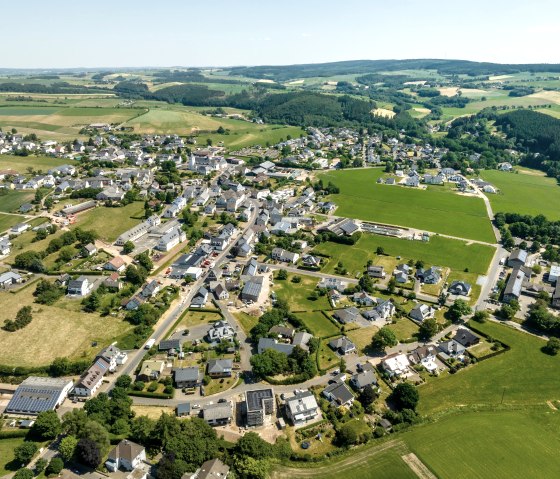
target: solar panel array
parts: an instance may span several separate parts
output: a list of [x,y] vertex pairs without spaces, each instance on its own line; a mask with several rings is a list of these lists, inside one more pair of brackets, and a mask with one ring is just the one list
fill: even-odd
[[39,386],[27,386],[21,385],[15,392],[6,409],[6,412],[37,414],[44,411],[50,410],[54,410],[63,388]]

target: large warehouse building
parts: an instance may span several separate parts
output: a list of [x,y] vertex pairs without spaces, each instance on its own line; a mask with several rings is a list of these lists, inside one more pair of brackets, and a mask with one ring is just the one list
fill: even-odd
[[23,381],[16,390],[12,398],[5,409],[5,413],[11,414],[28,415],[37,415],[41,412],[50,410],[54,410],[61,405],[67,396],[73,385],[72,381],[67,378],[59,378],[37,377],[32,376]]

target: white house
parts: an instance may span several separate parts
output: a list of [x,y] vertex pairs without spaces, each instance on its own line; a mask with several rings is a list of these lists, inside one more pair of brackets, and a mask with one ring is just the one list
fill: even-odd
[[146,460],[146,453],[144,447],[128,440],[122,440],[109,454],[108,458],[105,464],[108,470],[115,472],[120,469],[123,469],[127,471],[132,471],[142,464],[142,462]]

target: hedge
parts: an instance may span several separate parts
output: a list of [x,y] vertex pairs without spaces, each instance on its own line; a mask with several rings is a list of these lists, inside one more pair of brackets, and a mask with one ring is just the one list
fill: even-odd
[[0,440],[6,439],[17,438],[26,437],[28,433],[28,430],[18,429],[19,430],[7,431],[0,431]]
[[135,391],[131,390],[126,393],[130,396],[143,397],[150,398],[167,399],[171,399],[174,397],[174,393],[170,394],[159,393],[144,391]]

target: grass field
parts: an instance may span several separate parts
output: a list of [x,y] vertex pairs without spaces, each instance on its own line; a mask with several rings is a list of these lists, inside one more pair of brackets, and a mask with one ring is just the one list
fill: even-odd
[[[560,412],[544,408],[527,411],[490,411],[459,413],[440,419],[436,423],[419,426],[403,436],[410,449],[441,478],[466,479],[502,478],[521,479],[536,477],[560,477],[560,462],[557,457],[560,446]],[[448,440],[453,437],[458,441]]]
[[34,199],[34,192],[24,191],[20,191],[8,190],[6,194],[0,194],[0,212],[18,212],[19,208],[22,204],[27,203]]
[[243,312],[238,312],[240,313],[235,313],[235,316],[245,333],[248,334],[253,327],[258,323],[258,316],[248,314]]
[[377,332],[378,328],[375,326],[369,326],[360,328],[347,332],[347,337],[356,345],[357,349],[361,352],[371,344],[372,339],[373,335]]
[[458,237],[495,243],[495,238],[482,199],[457,195],[448,190],[432,186],[425,190],[376,184],[376,180],[383,175],[383,170],[379,168],[347,170],[320,174],[323,181],[331,181],[340,188],[340,194],[330,196],[329,199],[338,205],[335,215],[411,227]]
[[0,213],[0,233],[5,231],[7,230],[16,224],[21,222],[25,219],[23,216],[15,215],[9,215]]
[[[429,242],[415,241],[364,233],[357,243],[352,246],[329,242],[319,244],[314,250],[320,253],[330,255],[334,259],[328,262],[325,268],[325,272],[332,273],[340,260],[352,276],[365,270],[368,259],[372,259],[375,264],[381,264],[386,267],[387,274],[391,274],[393,270],[388,270],[387,258],[401,256],[401,262],[406,262],[410,259],[417,260],[422,260],[428,265],[445,266],[457,271],[462,271],[467,267],[471,273],[486,274],[489,265],[494,253],[493,247],[476,243],[468,244],[459,240],[455,240],[439,236],[432,236]],[[377,247],[383,247],[385,255],[379,256],[375,254]]]
[[390,329],[394,332],[399,342],[406,341],[415,338],[415,335],[419,332],[419,327],[411,320],[407,318],[400,318],[393,324],[389,324],[388,327]]
[[494,212],[508,212],[532,215],[542,214],[550,220],[560,220],[560,214],[560,187],[554,179],[546,177],[540,172],[532,170],[521,170],[519,174],[490,170],[481,171],[482,178],[499,188],[500,192],[494,195],[487,195],[492,205]]
[[190,327],[198,325],[217,321],[222,319],[221,315],[217,313],[198,311],[187,311],[181,320],[179,324],[181,326]]
[[45,173],[50,169],[64,164],[77,165],[78,163],[74,160],[40,156],[31,156],[23,157],[11,155],[0,155],[0,170],[7,169],[12,169],[21,173],[27,173],[29,167],[36,171],[42,171]]
[[77,220],[75,224],[85,230],[95,230],[99,235],[100,239],[110,242],[114,242],[119,235],[141,222],[144,214],[143,202],[134,202],[122,207],[111,208],[101,207],[95,208],[78,215]]
[[560,357],[549,356],[541,352],[540,348],[546,343],[542,340],[499,324],[489,322],[476,326],[487,334],[509,345],[511,350],[475,365],[454,375],[450,375],[428,383],[420,387],[420,400],[419,409],[422,414],[428,414],[464,405],[475,405],[482,404],[496,406],[500,404],[520,406],[527,405],[543,404],[548,400],[554,400],[560,398],[560,382],[553,380],[560,366]]
[[6,470],[6,465],[7,465],[14,460],[14,449],[18,446],[24,442],[24,438],[12,438],[8,439],[0,439],[0,477],[13,471]]
[[[0,314],[0,325],[7,319],[14,319],[18,310],[24,305],[31,305],[33,310],[33,318],[31,323],[23,329],[13,332],[0,331],[0,364],[26,366],[36,366],[49,364],[56,357],[68,357],[72,359],[90,358],[101,348],[111,343],[117,337],[131,330],[132,326],[121,319],[109,316],[101,317],[97,314],[91,314],[80,312],[80,301],[61,299],[51,307],[34,303],[32,294],[35,288],[33,284],[14,294],[6,292],[0,293],[0,302],[2,306]],[[97,341],[98,345],[92,348],[92,341]]]
[[331,321],[324,316],[320,311],[310,311],[303,313],[299,313],[296,315],[316,337],[327,337],[332,336],[340,332],[339,328]]
[[[325,296],[320,297],[315,301],[309,299],[311,292],[314,291],[320,279],[314,277],[289,273],[287,280],[278,280],[275,273],[274,285],[273,289],[279,298],[285,299],[288,303],[292,312],[303,311],[309,311],[327,309],[331,309],[327,297]],[[294,276],[298,276],[302,279],[300,283],[294,283],[291,281]]]

